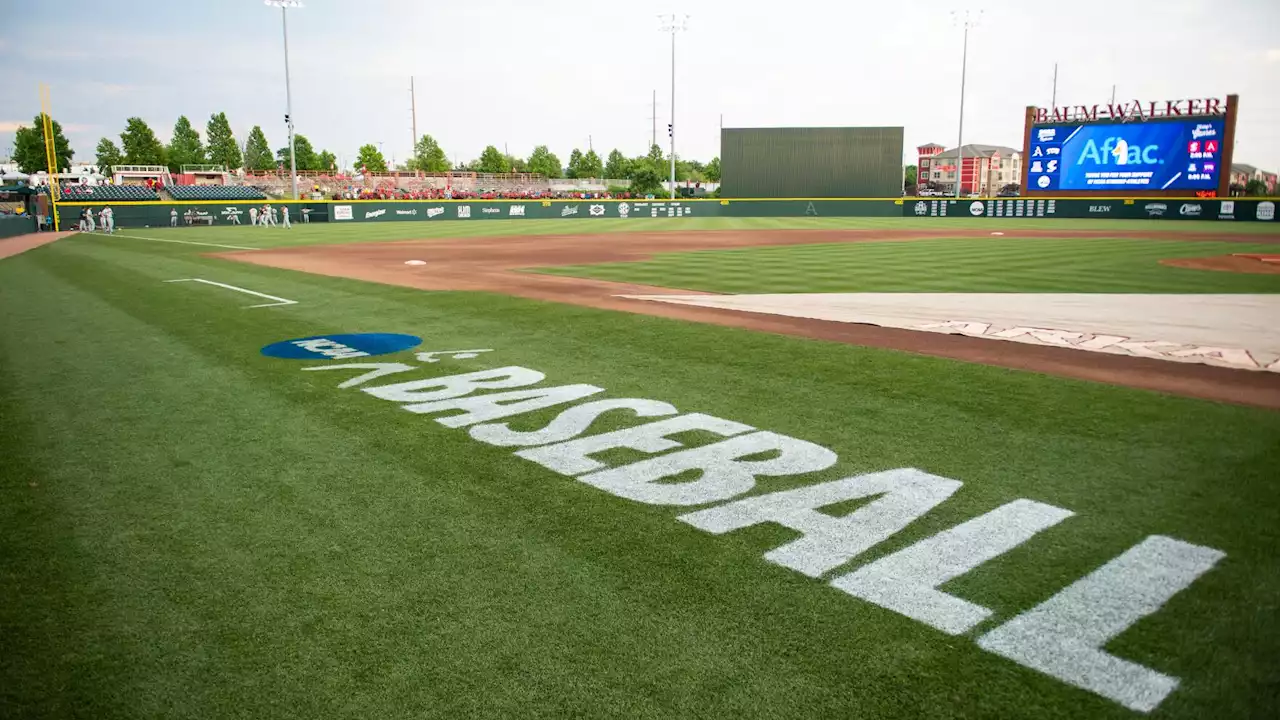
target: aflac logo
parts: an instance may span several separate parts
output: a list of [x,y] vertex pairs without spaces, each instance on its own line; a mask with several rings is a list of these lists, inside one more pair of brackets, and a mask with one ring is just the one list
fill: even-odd
[[419,337],[405,334],[383,333],[359,333],[316,336],[273,343],[262,348],[261,354],[271,357],[304,360],[349,359],[394,353],[417,347],[423,340]]

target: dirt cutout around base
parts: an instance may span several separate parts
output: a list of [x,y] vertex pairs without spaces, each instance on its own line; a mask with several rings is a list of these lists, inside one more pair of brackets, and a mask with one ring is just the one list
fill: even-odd
[[[1280,262],[1265,262],[1259,258],[1263,256],[1243,255],[1227,255],[1202,258],[1178,258],[1161,260],[1160,264],[1176,267],[1199,270],[1221,271],[1250,274],[1280,274]],[[1280,258],[1280,255],[1267,257]]]
[[77,233],[75,232],[43,232],[41,233],[32,233],[0,239],[0,259],[7,258]]
[[[660,253],[767,246],[989,237],[989,230],[954,228],[935,230],[778,230],[616,233],[597,235],[548,235],[294,247],[214,254],[220,258],[312,273],[431,290],[484,291],[527,298],[902,351],[1232,403],[1280,409],[1280,374],[1237,370],[1152,359],[1115,356],[1064,348],[1016,344],[971,337],[627,299],[621,295],[700,294],[695,291],[523,272],[527,268],[644,260]],[[1002,238],[1136,238],[1196,241],[1209,240],[1280,244],[1280,237],[1225,236],[1221,234],[1097,231],[1012,230]],[[423,266],[404,265],[409,258],[426,260]]]

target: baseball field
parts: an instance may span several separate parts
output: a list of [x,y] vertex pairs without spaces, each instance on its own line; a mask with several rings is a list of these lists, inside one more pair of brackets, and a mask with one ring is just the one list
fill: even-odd
[[0,718],[758,717],[763,718],[1269,718],[1280,709],[1280,271],[1255,257],[1280,254],[1280,232],[1266,224],[1136,221],[689,218],[653,221],[509,221],[155,229],[74,235],[0,260]]

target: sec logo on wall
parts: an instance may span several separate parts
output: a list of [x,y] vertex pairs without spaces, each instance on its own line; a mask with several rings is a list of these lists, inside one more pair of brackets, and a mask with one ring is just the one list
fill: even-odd
[[421,344],[422,338],[413,335],[389,333],[359,333],[314,336],[272,343],[262,348],[260,353],[266,356],[285,359],[308,360],[347,359],[389,354],[413,348]]

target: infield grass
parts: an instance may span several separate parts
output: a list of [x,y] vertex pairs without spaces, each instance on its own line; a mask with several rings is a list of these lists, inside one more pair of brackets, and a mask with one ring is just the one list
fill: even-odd
[[[79,236],[0,262],[0,589],[0,716],[19,718],[323,718],[602,717],[1133,718],[1123,707],[976,649],[971,638],[1033,606],[1149,535],[1162,534],[1222,550],[1227,558],[1187,590],[1107,646],[1109,651],[1182,679],[1152,718],[1273,717],[1280,652],[1280,490],[1280,413],[891,352],[481,294],[431,293],[202,258],[203,247]],[[895,467],[916,467],[965,482],[950,500],[832,576],[1021,497],[1072,509],[1077,515],[942,588],[992,609],[995,615],[966,636],[953,637],[764,561],[762,554],[796,536],[774,525],[712,537],[673,519],[684,510],[622,500],[366,394],[336,387],[350,371],[301,372],[326,363],[263,358],[258,348],[280,340],[334,332],[407,332],[424,337],[423,350],[494,348],[491,354],[421,366],[414,379],[516,364],[545,372],[553,384],[594,383],[616,397],[652,398],[824,445],[840,454],[838,466],[810,476],[760,480],[759,493]],[[198,276],[299,301],[287,307],[244,309],[262,300],[215,287],[163,281]],[[515,419],[512,427],[532,430],[556,414],[551,409]],[[233,245],[253,242],[256,228],[209,234]],[[641,458],[638,452],[602,455],[612,465]],[[591,432],[639,423],[625,419],[595,424]],[[375,360],[415,363],[408,352]],[[680,438],[693,446],[713,440],[696,434]]]

